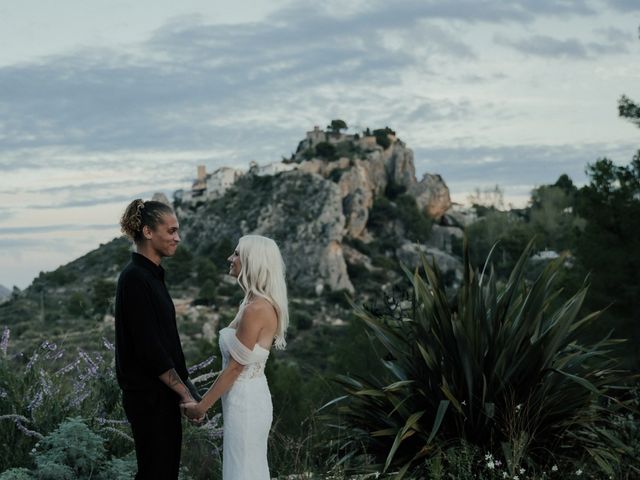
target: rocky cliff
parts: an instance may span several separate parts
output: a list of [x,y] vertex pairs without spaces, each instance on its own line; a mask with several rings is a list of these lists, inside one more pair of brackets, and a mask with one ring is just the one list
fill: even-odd
[[[412,196],[422,215],[438,220],[451,205],[448,188],[439,175],[426,174],[421,181],[416,180],[413,152],[402,142],[393,137],[386,148],[344,135],[345,140],[334,142],[333,154],[329,155],[311,141],[301,142],[298,152],[290,161],[297,168],[272,175],[257,175],[254,169],[242,176],[221,198],[178,204],[177,212],[181,221],[185,245],[199,254],[216,251],[215,245],[223,239],[233,243],[242,235],[259,234],[272,237],[280,244],[288,267],[288,278],[299,288],[318,292],[324,289],[354,291],[354,286],[349,276],[343,245],[345,241],[358,240],[369,244],[375,238],[367,227],[375,199],[386,195],[390,190]],[[398,252],[405,252],[399,243]]]

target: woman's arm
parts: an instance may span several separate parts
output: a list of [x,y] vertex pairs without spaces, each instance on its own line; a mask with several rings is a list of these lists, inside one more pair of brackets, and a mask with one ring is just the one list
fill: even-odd
[[[185,412],[188,417],[192,419],[202,418],[205,414],[226,391],[230,389],[233,384],[244,369],[243,358],[235,358],[232,350],[231,356],[227,365],[210,388],[204,395],[199,403],[185,405]],[[263,305],[257,304],[250,304],[245,307],[237,329],[235,335],[242,345],[248,350],[253,351],[253,349],[258,342],[260,333],[264,326],[265,318],[265,309]]]

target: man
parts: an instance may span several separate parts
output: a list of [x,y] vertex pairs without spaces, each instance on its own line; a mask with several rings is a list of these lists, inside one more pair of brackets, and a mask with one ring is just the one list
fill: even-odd
[[116,371],[119,384],[123,392],[123,406],[133,432],[138,468],[136,479],[177,479],[180,462],[182,427],[180,404],[188,404],[199,397],[189,378],[176,324],[175,308],[164,282],[164,269],[160,266],[161,258],[173,256],[180,241],[178,221],[171,207],[160,202],[136,199],[128,205],[121,219],[122,231],[135,242],[136,253],[132,253],[131,261],[120,274],[116,294],[115,316],[116,338]]

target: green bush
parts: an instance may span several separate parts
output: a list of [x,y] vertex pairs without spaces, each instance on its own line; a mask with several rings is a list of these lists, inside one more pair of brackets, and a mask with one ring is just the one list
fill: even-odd
[[39,478],[61,479],[65,478],[89,478],[98,472],[104,460],[106,452],[104,445],[104,439],[97,434],[91,431],[81,418],[75,417],[64,422],[55,430],[40,441],[34,454]]
[[326,159],[331,161],[336,159],[336,147],[332,144],[328,142],[319,142],[315,147],[315,152],[318,157]]
[[425,277],[407,272],[414,292],[413,307],[399,314],[393,310],[374,313],[361,308],[356,311],[387,353],[380,356],[387,375],[366,379],[354,376],[338,378],[345,394],[335,412],[342,424],[344,461],[355,458],[375,459],[370,468],[385,471],[398,470],[400,477],[421,465],[438,452],[441,445],[464,441],[489,451],[502,451],[509,470],[513,473],[526,462],[545,463],[551,452],[558,457],[577,460],[586,456],[606,474],[614,475],[614,465],[631,461],[630,448],[615,437],[612,416],[620,402],[607,400],[616,387],[621,388],[626,377],[615,369],[617,362],[606,355],[613,342],[606,338],[593,345],[579,345],[575,339],[577,331],[594,320],[598,313],[578,317],[587,291],[586,285],[565,302],[558,302],[557,274],[562,265],[560,261],[551,263],[531,285],[524,281],[524,268],[531,249],[529,243],[505,285],[498,288],[495,273],[472,269],[466,254],[464,264],[464,281],[454,306],[450,304],[439,272],[424,262]]
[[90,309],[89,299],[84,293],[80,292],[73,292],[70,296],[67,302],[67,311],[71,316],[80,318],[84,317],[89,313]]
[[116,286],[115,282],[103,279],[97,279],[92,286],[92,301],[95,313],[105,314],[114,303],[115,299]]

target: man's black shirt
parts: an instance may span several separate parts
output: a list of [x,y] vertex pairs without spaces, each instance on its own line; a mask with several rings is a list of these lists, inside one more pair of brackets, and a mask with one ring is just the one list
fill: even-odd
[[133,252],[131,261],[120,274],[117,287],[115,308],[116,350],[116,371],[118,382],[122,389],[128,391],[156,389],[165,385],[158,377],[169,369],[174,368],[183,381],[187,382],[188,374],[177,328],[174,304],[164,283],[164,269],[142,255]]

